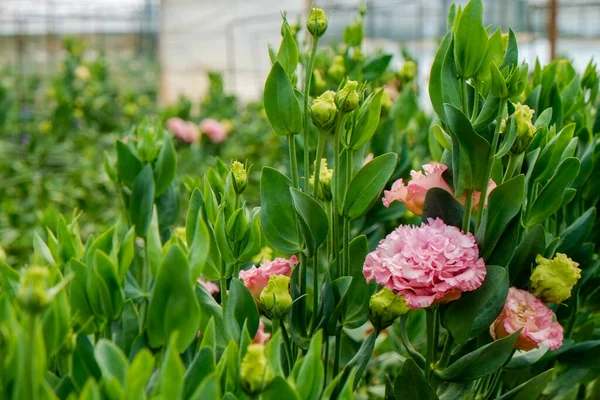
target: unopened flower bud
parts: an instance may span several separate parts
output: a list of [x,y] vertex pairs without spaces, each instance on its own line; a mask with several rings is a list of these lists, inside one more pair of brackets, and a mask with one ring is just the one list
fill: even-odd
[[334,56],[332,63],[327,72],[330,77],[336,81],[341,82],[344,78],[346,74],[346,70],[343,56]]
[[328,24],[327,17],[323,9],[316,8],[312,8],[307,20],[307,29],[312,36],[317,38],[322,36],[326,32]]
[[50,303],[51,299],[47,291],[49,275],[48,268],[33,266],[26,269],[23,276],[21,284],[19,288],[17,298],[21,306],[28,312],[33,314],[38,313],[45,309]]
[[404,63],[402,68],[399,72],[398,74],[400,79],[404,82],[409,82],[413,80],[414,80],[417,75],[417,64],[413,61],[408,60]]
[[389,289],[384,287],[383,289],[376,293],[370,298],[369,305],[369,311],[370,319],[374,326],[380,329],[383,329],[391,325],[395,319],[402,315],[407,313],[410,309],[403,296],[399,296],[395,294]]
[[519,103],[515,103],[515,111],[513,115],[516,122],[517,136],[511,150],[512,154],[521,154],[528,148],[536,133],[536,129],[532,122],[533,114],[536,112],[527,106]]
[[[331,181],[332,182],[333,169],[328,169],[327,159],[323,158],[321,161],[319,177],[319,182],[318,197],[323,201],[332,201]],[[315,178],[314,172],[309,181],[309,185],[314,188]]]
[[311,107],[311,112],[312,120],[321,132],[327,132],[331,130],[335,124],[337,112],[337,108],[335,102],[335,92],[331,91],[327,91],[315,99]]
[[357,90],[358,86],[358,82],[350,80],[348,80],[343,88],[336,93],[335,98],[335,102],[339,110],[345,113],[353,111],[358,105],[359,101],[359,95]]
[[315,96],[320,93],[322,93],[326,86],[326,83],[322,76],[320,71],[318,69],[314,69],[312,77],[311,82],[310,92],[311,96]]
[[550,302],[559,303],[567,299],[571,296],[571,290],[581,276],[581,271],[578,267],[579,264],[570,259],[566,254],[557,253],[554,259],[547,259],[537,254],[536,261],[537,265],[530,278],[532,293],[545,302]]
[[265,346],[261,344],[249,344],[242,361],[240,371],[242,386],[247,393],[252,394],[257,393],[268,386],[273,378],[268,364],[268,360],[265,354]]
[[244,165],[236,160],[232,163],[231,168],[232,173],[233,177],[233,181],[234,189],[237,194],[241,194],[246,189],[247,185],[247,172]]
[[272,319],[280,319],[285,315],[292,305],[293,301],[289,291],[290,277],[283,275],[271,275],[267,284],[260,294],[260,301],[267,316]]
[[343,39],[344,39],[344,43],[350,47],[359,47],[362,43],[364,36],[363,23],[362,18],[357,18],[352,24],[345,27]]

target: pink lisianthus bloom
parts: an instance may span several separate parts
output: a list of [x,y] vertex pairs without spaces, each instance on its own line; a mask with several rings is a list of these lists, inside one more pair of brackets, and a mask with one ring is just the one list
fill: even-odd
[[166,124],[168,130],[172,133],[179,139],[185,142],[189,143],[193,143],[198,141],[200,137],[200,133],[197,126],[193,122],[185,121],[180,118],[170,118]]
[[202,278],[198,278],[197,283],[203,286],[209,293],[209,294],[213,295],[216,293],[220,292],[220,289],[218,285],[211,281],[206,280]]
[[258,299],[262,291],[266,286],[271,275],[281,275],[290,276],[292,271],[292,267],[298,264],[298,258],[294,255],[289,260],[284,258],[277,258],[272,261],[266,260],[258,268],[254,266],[247,270],[240,271],[239,276],[243,281],[245,285],[250,291],[254,298]]
[[210,118],[205,118],[207,119],[202,120],[199,126],[201,132],[205,134],[210,138],[212,142],[216,143],[220,143],[226,140],[227,136],[227,130],[225,126],[218,121]]
[[264,345],[270,339],[271,335],[270,333],[265,332],[265,325],[263,319],[261,319],[263,318],[259,319],[259,324],[258,329],[253,339],[253,343],[256,344],[260,344]]
[[563,327],[557,322],[553,320],[553,312],[539,299],[527,291],[511,287],[509,290],[507,300],[501,313],[490,327],[490,334],[495,339],[503,338],[517,331],[522,328],[515,346],[517,349],[526,351],[538,348],[540,344],[549,347],[552,351],[561,347],[563,340]]
[[374,279],[378,284],[383,285],[398,295],[402,295],[412,309],[425,308],[435,304],[446,303],[460,298],[462,292],[474,290],[481,286],[486,275],[486,269],[483,259],[479,257],[479,250],[474,236],[470,233],[465,234],[455,227],[447,225],[439,218],[430,220],[419,227],[407,226],[400,226],[380,242],[376,250],[367,255],[363,268],[363,274],[368,282]]
[[442,174],[449,168],[443,164],[427,164],[423,165],[424,174],[420,171],[411,171],[411,179],[406,185],[402,179],[397,180],[393,185],[390,191],[384,191],[383,205],[388,208],[393,201],[401,201],[406,207],[410,211],[418,215],[422,215],[426,195],[428,190],[435,187],[444,189],[452,194],[454,193],[448,184],[443,179]]
[[[472,210],[474,211],[478,209],[479,207],[481,192],[474,191],[472,197]],[[490,179],[487,190],[486,197],[484,205],[484,208],[487,207],[489,196],[492,191],[497,187],[496,183],[491,179]],[[465,203],[466,195],[464,194],[457,199],[463,206]]]

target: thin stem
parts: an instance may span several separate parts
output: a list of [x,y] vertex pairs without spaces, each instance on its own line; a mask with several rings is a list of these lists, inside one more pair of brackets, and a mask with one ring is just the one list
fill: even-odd
[[435,344],[434,341],[434,311],[426,310],[426,318],[427,340],[427,345],[426,360],[424,368],[424,373],[425,379],[429,381],[431,378],[431,365],[433,361],[433,356]]
[[400,322],[400,333],[403,345],[407,351],[413,359],[419,366],[424,367],[426,361],[424,357],[415,349],[410,341],[406,332],[406,321],[407,315],[402,315]]
[[[466,198],[464,208],[462,225],[462,229],[464,233],[468,233],[470,230],[471,214],[472,206],[473,190],[469,188],[466,192]],[[480,204],[482,206],[481,201]]]
[[461,78],[459,83],[460,87],[460,94],[462,102],[462,106],[464,114],[468,115],[469,112],[468,107],[468,87],[466,79],[462,78]]
[[448,332],[445,342],[441,357],[438,365],[440,368],[444,368],[448,365],[452,352],[454,343],[454,339],[450,333]]
[[297,189],[299,182],[299,177],[297,161],[296,152],[295,138],[293,133],[289,133],[288,136],[289,154],[291,174],[292,176],[292,186]]
[[[307,292],[307,260],[306,255],[302,252],[299,253],[300,268],[299,275],[299,286],[300,296],[304,296]],[[306,309],[306,299],[307,298],[303,297],[298,300],[299,314],[299,327],[302,332],[305,336],[307,332]]]
[[320,175],[321,163],[325,147],[326,142],[326,138],[323,134],[319,133],[318,141],[316,158],[315,163],[314,177],[313,194],[313,198],[318,199],[318,194],[320,179]]
[[227,296],[228,298],[227,291],[227,282],[225,278],[220,278],[220,284],[221,302],[223,307],[226,305],[227,301]]
[[327,386],[328,380],[329,358],[329,336],[325,334],[323,334],[323,344],[325,348],[325,353],[323,362],[324,366],[324,379],[323,388],[324,390]]
[[282,336],[284,345],[284,348],[286,352],[287,364],[288,374],[291,373],[292,369],[293,362],[292,361],[292,353],[291,346],[288,334],[283,320],[279,320],[279,324],[282,332]]
[[32,359],[38,355],[34,355],[36,347],[37,319],[37,315],[33,313],[29,315],[29,336],[30,343],[29,354],[31,357],[29,368],[29,383],[33,397],[32,400],[36,400],[38,398],[39,388],[36,381],[37,372],[36,368],[37,366],[35,361],[36,360]]
[[[345,117],[342,113],[338,113],[336,123],[334,138],[334,169],[332,179],[332,211],[331,215],[332,221],[332,238],[333,236],[332,260],[337,258],[339,254],[339,245],[338,236],[340,232],[339,225],[339,221],[337,209],[337,203],[342,199],[338,199],[338,183],[341,178],[340,173],[341,168],[340,161],[341,146],[340,145],[341,136],[344,125]],[[341,265],[338,261],[338,266],[341,272]]]
[[[304,158],[305,192],[309,193],[309,185],[308,180],[310,173],[309,134],[309,117],[308,106],[310,87],[319,39],[318,37],[312,37],[312,46],[309,59],[305,73],[304,86],[303,108],[304,128]],[[319,160],[318,155],[316,160]]]
[[317,314],[319,303],[319,288],[318,255],[318,247],[313,256],[313,264],[312,268],[313,278],[313,310],[311,326],[311,331],[313,334],[318,324],[317,318]]
[[473,108],[471,117],[471,121],[474,122],[476,119],[478,115],[479,101],[479,91],[478,93],[479,87],[479,82],[477,78],[473,78],[474,95]]
[[149,301],[147,297],[150,291],[150,270],[148,250],[148,244],[146,239],[144,239],[144,247],[146,251],[142,267],[142,288],[143,292],[146,297],[142,301],[140,309],[141,322],[140,327],[140,333],[142,333],[145,327],[145,325],[148,303]]
[[338,374],[340,369],[341,355],[341,331],[336,334],[335,340],[335,344],[334,361],[332,379],[335,379]]
[[488,161],[486,173],[484,182],[480,198],[480,203],[477,212],[477,216],[476,231],[478,230],[481,224],[483,217],[485,201],[488,193],[488,187],[494,163],[496,156],[497,147],[499,139],[500,129],[502,118],[506,104],[506,99],[502,99],[496,120],[496,125],[490,150],[490,155]]
[[111,322],[109,321],[107,321],[104,328],[104,335],[103,335],[105,339],[112,340],[112,331]]
[[[350,275],[349,260],[350,225],[350,221],[348,217],[343,217],[343,257],[344,275]],[[349,184],[350,178],[350,174],[352,153],[349,149],[346,153],[345,172],[345,176],[344,187],[347,188]]]
[[440,320],[440,314],[437,308],[434,312],[434,336],[433,334],[434,340],[434,350],[432,360],[436,360],[437,358],[437,345],[439,342],[439,333],[440,323],[439,318]]

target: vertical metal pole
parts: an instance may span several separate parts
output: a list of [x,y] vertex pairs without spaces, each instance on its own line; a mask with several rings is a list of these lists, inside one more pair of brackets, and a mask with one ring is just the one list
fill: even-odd
[[558,0],[549,0],[548,9],[548,36],[550,51],[550,60],[554,59],[556,56],[556,51],[558,35],[557,14],[558,16]]

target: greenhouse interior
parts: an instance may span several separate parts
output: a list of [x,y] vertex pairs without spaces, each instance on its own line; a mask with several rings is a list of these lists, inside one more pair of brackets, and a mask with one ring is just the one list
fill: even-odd
[[139,399],[342,400],[600,400],[600,224],[596,209],[600,201],[600,0],[0,0],[0,400],[135,400]]

